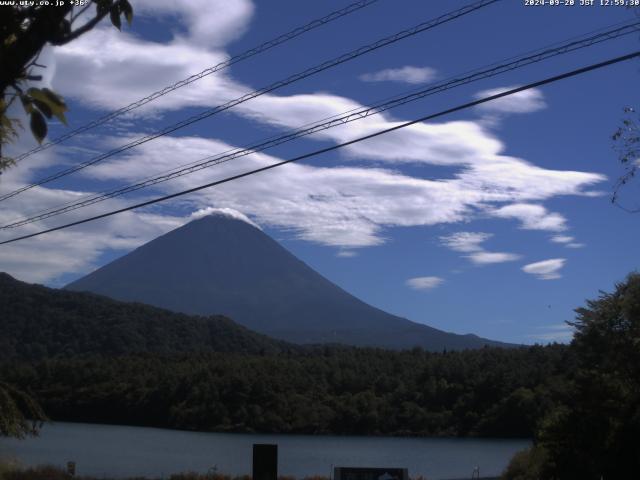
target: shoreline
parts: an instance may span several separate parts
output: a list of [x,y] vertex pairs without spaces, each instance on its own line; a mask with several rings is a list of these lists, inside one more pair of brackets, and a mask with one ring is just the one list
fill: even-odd
[[257,431],[249,429],[245,430],[190,430],[174,428],[166,426],[159,426],[139,424],[131,424],[111,423],[92,421],[88,422],[71,420],[50,420],[43,423],[42,427],[51,426],[58,424],[85,425],[88,426],[129,428],[159,430],[171,432],[175,432],[201,434],[219,434],[242,435],[271,436],[301,437],[324,438],[330,437],[345,438],[369,438],[392,439],[424,439],[447,440],[480,440],[503,441],[531,441],[534,439],[527,437],[498,437],[475,435],[460,436],[448,435],[422,435],[398,433],[399,434],[354,434],[332,433],[310,433]]

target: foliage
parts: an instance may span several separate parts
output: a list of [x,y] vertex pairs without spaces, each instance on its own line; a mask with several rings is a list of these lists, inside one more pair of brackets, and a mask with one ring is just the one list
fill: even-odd
[[[616,183],[612,197],[612,202],[621,206],[619,198],[621,189],[631,181],[636,175],[640,166],[640,125],[640,117],[636,111],[630,107],[624,109],[625,116],[623,118],[621,126],[616,130],[612,136],[619,159],[623,167],[624,172]],[[624,209],[635,212],[640,211],[640,208],[631,208],[622,206]]]
[[[139,425],[210,431],[458,436],[532,436],[531,428],[552,404],[554,381],[571,362],[565,345],[516,349],[489,348],[449,353],[432,353],[418,350],[400,352],[342,347],[318,347],[263,355],[240,352],[189,354],[162,356],[155,354],[78,358],[6,363],[0,366],[0,377],[19,385],[32,385],[47,412],[56,420]],[[529,403],[509,400],[522,398],[522,388],[540,405],[539,411],[525,411]],[[515,422],[512,429],[508,422],[518,416],[531,417],[531,423]]]
[[549,452],[548,464],[556,478],[628,478],[628,473],[640,471],[640,363],[640,274],[630,274],[625,282],[617,285],[614,293],[604,293],[596,300],[587,301],[587,307],[577,309],[577,320],[571,324],[577,329],[571,346],[577,361],[577,367],[570,379],[568,394],[556,408],[550,411],[540,426],[538,434],[539,444]]
[[[1,155],[3,146],[15,140],[20,124],[16,118],[9,117],[8,112],[12,104],[19,99],[29,119],[30,128],[37,141],[41,143],[47,134],[47,120],[55,116],[62,122],[66,124],[65,114],[67,107],[63,99],[54,92],[46,88],[27,87],[28,82],[39,81],[43,77],[33,74],[33,68],[46,68],[38,63],[38,57],[46,44],[57,46],[66,44],[76,39],[93,28],[108,14],[114,27],[121,28],[121,16],[131,23],[133,16],[133,10],[128,0],[92,0],[80,9],[76,9],[77,2],[63,2],[59,5],[42,5],[35,1],[33,5],[23,5],[3,6],[0,18],[0,63],[3,67],[0,71],[0,172],[12,164],[12,159]],[[95,5],[95,13],[87,16],[88,10]]]
[[530,437],[538,421],[556,405],[555,399],[564,395],[564,372],[574,364],[570,350],[562,345],[516,349],[493,348],[433,354],[419,348],[401,352],[333,346],[301,347],[273,340],[248,330],[222,317],[193,317],[139,304],[119,302],[93,294],[57,290],[21,283],[4,274],[0,274],[0,303],[3,307],[0,328],[0,379],[32,390],[52,419],[142,425],[196,430],[358,434],[467,435]]
[[566,388],[558,393],[557,402],[539,421],[536,431],[536,443],[533,448],[514,457],[504,475],[504,479],[597,479],[632,478],[640,469],[640,367],[640,274],[632,273],[623,283],[617,284],[613,293],[602,293],[598,299],[588,301],[585,307],[576,310],[577,318],[571,324],[575,329],[574,339],[570,346],[576,366],[566,372]]
[[547,466],[548,462],[548,452],[542,447],[538,446],[534,446],[526,450],[516,453],[505,470],[501,477],[502,480],[539,480],[551,477]]
[[22,438],[27,435],[36,435],[39,426],[46,418],[39,404],[28,394],[10,384],[0,381],[0,436],[8,436]]
[[9,275],[0,273],[0,304],[2,308],[0,319],[0,360],[13,359],[33,360],[37,359],[88,355],[98,352],[104,355],[120,355],[130,353],[161,353],[231,351],[240,351],[257,354],[293,349],[297,347],[253,332],[221,316],[193,317],[141,304],[119,302],[94,294],[51,289],[14,280]]

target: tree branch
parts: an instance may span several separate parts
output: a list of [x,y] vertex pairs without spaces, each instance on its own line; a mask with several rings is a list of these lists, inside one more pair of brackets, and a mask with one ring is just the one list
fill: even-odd
[[51,41],[50,43],[55,46],[60,46],[65,44],[77,38],[86,33],[95,27],[106,15],[110,13],[110,9],[98,14],[92,19],[86,23],[82,26],[73,31],[68,35],[62,38],[55,41]]

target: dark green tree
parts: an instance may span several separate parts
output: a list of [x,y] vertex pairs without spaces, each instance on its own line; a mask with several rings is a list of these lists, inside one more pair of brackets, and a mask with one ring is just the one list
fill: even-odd
[[46,419],[45,415],[37,401],[31,396],[23,391],[7,383],[0,381],[0,435],[21,438],[28,435],[33,435],[37,434],[39,427]]
[[599,299],[588,301],[586,307],[577,309],[577,318],[571,324],[576,330],[571,347],[574,351],[578,364],[575,372],[570,380],[571,386],[563,404],[546,417],[539,429],[539,444],[548,454],[547,465],[553,472],[554,478],[565,479],[577,478],[590,479],[606,479],[631,478],[632,472],[640,472],[640,425],[640,274],[632,273],[624,282],[617,285],[613,293],[602,293]]

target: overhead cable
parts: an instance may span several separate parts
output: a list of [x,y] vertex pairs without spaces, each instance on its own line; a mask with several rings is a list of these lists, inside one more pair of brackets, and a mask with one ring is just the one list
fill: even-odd
[[6,240],[0,241],[0,245],[8,244],[49,233],[65,229],[154,204],[233,181],[295,162],[313,157],[351,145],[423,122],[473,107],[511,95],[573,77],[595,70],[640,57],[640,50],[635,52],[614,58],[531,83],[454,107],[432,114],[428,115],[342,143],[321,149],[289,159],[285,160],[198,186],[126,207],[62,225]]
[[368,117],[429,96],[470,83],[491,77],[557,56],[581,49],[626,35],[640,31],[640,21],[632,24],[625,25],[581,39],[558,45],[552,48],[542,49],[503,63],[493,63],[488,67],[476,70],[470,73],[433,84],[412,92],[357,109],[314,123],[309,126],[253,144],[247,147],[237,148],[213,155],[129,185],[117,188],[78,200],[2,225],[0,229],[14,228],[56,216],[180,177],[267,149],[306,136]]
[[308,32],[366,7],[379,0],[360,0],[288,32],[219,63],[152,93],[147,96],[117,110],[108,113],[92,121],[17,156],[13,160],[18,162],[36,153],[42,151],[121,116],[174,91],[230,66],[250,58],[296,38]]
[[100,162],[117,154],[173,132],[227,110],[240,104],[298,81],[386,46],[446,23],[502,0],[480,0],[426,22],[421,23],[415,26],[356,49],[331,60],[327,61],[281,80],[261,89],[253,91],[226,103],[203,111],[186,119],[166,127],[151,134],[141,137],[77,165],[68,168],[43,178],[35,182],[0,196],[0,202],[13,197],[25,191],[69,175]]

